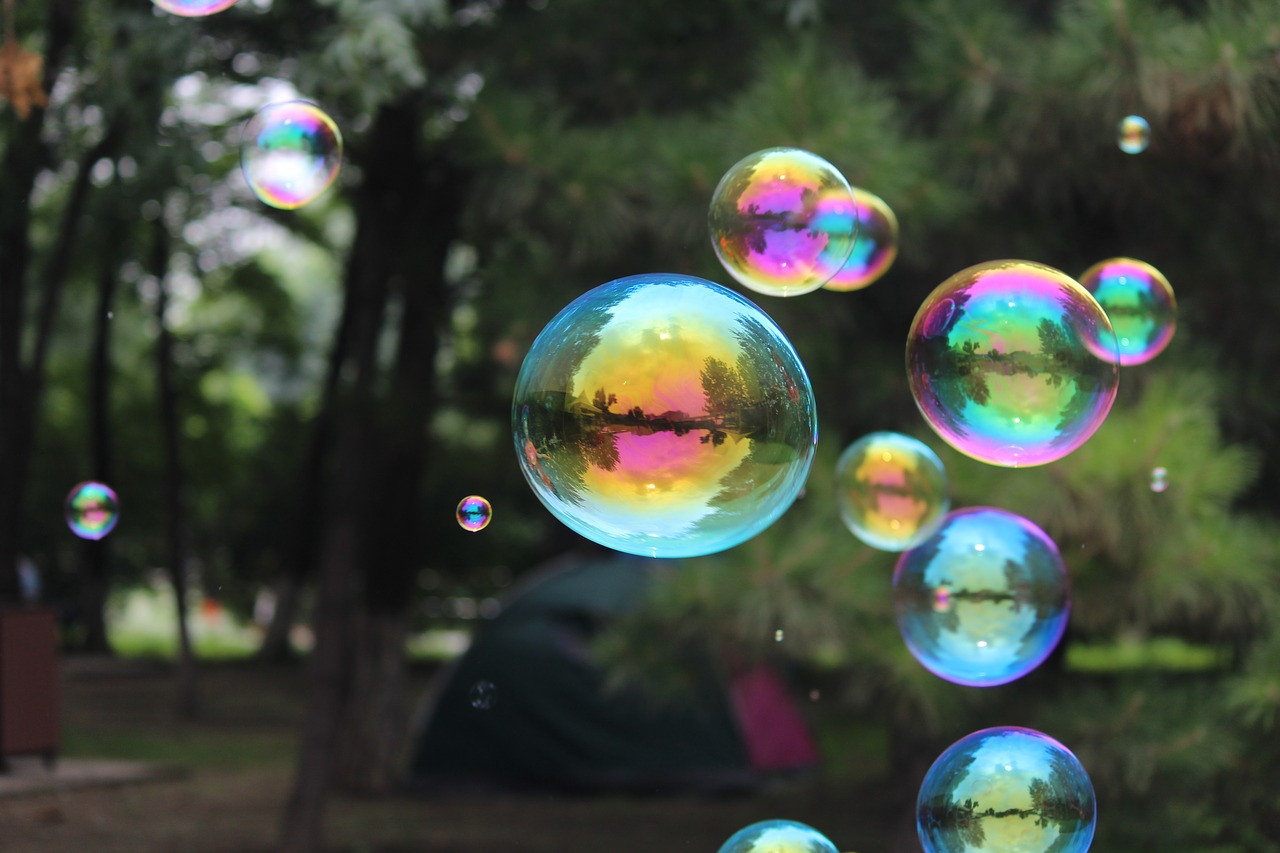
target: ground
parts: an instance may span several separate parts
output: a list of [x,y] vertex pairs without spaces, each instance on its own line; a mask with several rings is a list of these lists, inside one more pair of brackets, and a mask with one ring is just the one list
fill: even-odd
[[[121,663],[91,664],[69,661],[63,683],[63,753],[67,760],[110,759],[143,760],[162,770],[154,780],[0,796],[0,850],[10,853],[61,851],[87,853],[267,853],[276,837],[290,783],[305,690],[304,668],[221,664],[201,672],[202,718],[192,723],[175,718],[173,683],[166,667]],[[821,828],[844,851],[888,850],[890,837],[903,838],[901,810],[888,808],[883,790],[872,783],[820,779],[750,796],[717,798],[530,795],[427,797],[404,794],[384,799],[332,798],[328,814],[328,840],[331,853],[483,853],[593,851],[652,853],[656,850],[715,851],[738,828],[769,817],[799,820]],[[420,697],[429,674],[415,675],[413,696]]]

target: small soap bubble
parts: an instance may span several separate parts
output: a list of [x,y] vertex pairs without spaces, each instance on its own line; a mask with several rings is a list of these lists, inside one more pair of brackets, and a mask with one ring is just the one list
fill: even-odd
[[853,187],[857,220],[856,237],[849,257],[834,276],[822,286],[828,290],[845,292],[861,289],[875,282],[889,270],[897,256],[899,227],[897,219],[891,208],[878,196],[860,188]]
[[985,263],[963,270],[942,283],[922,304],[910,329],[906,351],[909,383],[918,408],[933,430],[959,452],[989,464],[1013,467],[1040,465],[1064,457],[1089,439],[1107,417],[1118,389],[1118,360],[1112,327],[1102,307],[1084,287],[1057,269],[1028,261],[1006,260]]
[[1067,572],[1056,545],[1037,525],[1011,512],[987,507],[972,507],[949,513],[936,533],[900,557],[894,572],[894,595],[899,629],[910,651],[926,668],[943,679],[967,686],[986,687],[1008,683],[1032,671],[1050,655],[1065,630],[1070,608]]
[[811,702],[818,702],[821,698],[821,694],[818,689],[814,688],[809,691],[809,698]]
[[1168,485],[1168,473],[1166,468],[1162,467],[1156,467],[1151,471],[1150,488],[1152,492],[1161,493],[1167,489]]
[[490,502],[482,496],[470,495],[462,499],[456,507],[456,517],[459,524],[463,529],[473,533],[484,529],[490,522],[492,518],[492,508]]
[[1106,313],[1115,333],[1120,364],[1124,366],[1142,364],[1156,357],[1167,347],[1175,332],[1177,308],[1173,289],[1163,274],[1147,263],[1130,258],[1120,257],[1102,261],[1089,268],[1080,278],[1080,284],[1092,294]]
[[1137,115],[1128,115],[1121,120],[1118,127],[1118,135],[1117,142],[1120,150],[1127,154],[1139,154],[1146,150],[1150,141],[1150,126],[1146,119]]
[[736,832],[721,847],[717,853],[838,853],[837,849],[827,837],[812,827],[799,822],[787,820],[767,820],[752,824]]
[[816,445],[816,410],[809,380],[796,352],[776,324],[756,306],[728,288],[688,275],[650,274],[619,279],[591,290],[562,310],[535,339],[517,377],[512,410],[515,449],[521,470],[536,495],[555,517],[581,535],[618,551],[652,557],[688,557],[715,553],[742,543],[766,528],[790,507],[807,478]]
[[316,105],[305,101],[289,101],[268,105],[257,112],[244,127],[241,146],[241,166],[246,180],[257,197],[267,205],[284,210],[296,209],[314,200],[332,184],[342,164],[343,146],[341,134],[335,122]]
[[709,211],[709,224],[713,248],[725,269],[741,284],[764,295],[793,296],[819,289],[842,269],[853,248],[858,222],[854,192],[844,177],[829,161],[809,152],[792,148],[771,148],[749,155],[727,171],[714,192]]
[[203,17],[223,11],[235,5],[238,0],[153,0],[154,5],[160,9],[171,14],[184,17]]
[[68,526],[75,535],[83,539],[100,540],[114,529],[119,519],[118,499],[114,490],[105,484],[95,481],[84,481],[73,487],[65,500],[64,511]]
[[777,629],[774,633],[774,640],[777,644],[783,642],[785,636],[783,629]]
[[493,682],[486,680],[481,680],[473,684],[469,693],[470,706],[478,710],[488,710],[492,708],[496,700],[496,688]]
[[926,773],[917,798],[917,830],[925,853],[1000,853],[1015,850],[1025,853],[1084,853],[1091,844],[1096,826],[1096,800],[1091,780],[1078,758],[1057,740],[1032,729],[1004,726],[977,731],[959,740],[943,752]]
[[874,432],[846,447],[836,465],[836,495],[839,512],[848,529],[867,545],[884,551],[903,551],[921,541],[933,532],[949,508],[945,470],[941,461],[929,447],[915,438],[894,432]]

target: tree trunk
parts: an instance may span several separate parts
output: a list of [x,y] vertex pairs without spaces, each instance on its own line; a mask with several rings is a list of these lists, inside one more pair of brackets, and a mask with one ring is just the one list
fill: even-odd
[[388,793],[396,783],[407,727],[404,701],[406,678],[404,651],[407,632],[406,615],[403,608],[396,611],[375,612],[366,609],[355,617],[352,646],[353,666],[350,700],[347,705],[337,749],[336,778],[341,789],[369,794]]

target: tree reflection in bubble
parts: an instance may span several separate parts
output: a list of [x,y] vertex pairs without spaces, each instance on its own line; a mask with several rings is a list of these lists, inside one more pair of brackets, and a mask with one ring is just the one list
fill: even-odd
[[926,853],[993,853],[1016,850],[1022,853],[1083,853],[1091,845],[1096,823],[1096,803],[1092,784],[1080,761],[1064,746],[1043,733],[1020,727],[996,727],[975,732],[956,742],[937,759],[926,774],[916,803],[919,838]]
[[712,553],[739,544],[767,527],[788,508],[806,479],[816,443],[816,411],[808,378],[791,344],[764,311],[729,289],[693,276],[650,274],[619,279],[586,293],[561,311],[536,339],[520,370],[513,402],[513,431],[519,465],[534,492],[555,517],[587,538],[620,551],[654,557],[684,557]]
[[718,853],[837,853],[837,849],[827,837],[809,825],[789,820],[767,820],[752,824],[738,831],[723,844]]

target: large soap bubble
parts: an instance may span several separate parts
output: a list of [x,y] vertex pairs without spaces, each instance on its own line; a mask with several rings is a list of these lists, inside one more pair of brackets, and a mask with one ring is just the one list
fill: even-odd
[[67,495],[64,506],[65,519],[72,532],[82,539],[99,540],[108,535],[117,525],[119,518],[119,502],[115,491],[108,485],[95,481],[84,481],[74,486]]
[[934,531],[949,507],[945,470],[941,461],[929,447],[916,439],[899,433],[881,431],[866,435],[846,448],[836,464],[836,499],[841,518],[852,533],[869,546],[886,551],[902,551],[920,542]]
[[237,0],[153,0],[155,6],[162,10],[175,15],[185,17],[205,17],[225,10],[236,4]]
[[733,291],[694,276],[649,273],[620,279],[589,291],[561,311],[537,337],[520,370],[513,400],[514,439],[520,466],[536,495],[559,520],[588,539],[624,552],[653,557],[684,557],[711,553],[737,545],[767,527],[789,507],[805,481],[816,443],[816,410],[807,374],[787,338],[762,310]]
[[1012,467],[1039,465],[1059,459],[1083,444],[1105,420],[1118,390],[1118,369],[1113,330],[1103,309],[1085,288],[1057,269],[1027,261],[1006,260],[979,264],[953,275],[930,294],[917,312],[909,333],[906,350],[909,385],[923,417],[940,436],[960,452],[986,463]]
[[730,168],[714,191],[709,211],[709,224],[713,248],[726,270],[740,283],[756,292],[773,296],[793,296],[817,290],[840,270],[850,256],[858,226],[853,191],[842,174],[826,160],[802,149],[774,148],[753,153]]
[[242,134],[241,153],[242,171],[251,189],[262,202],[276,208],[290,210],[306,205],[324,192],[338,175],[342,163],[343,147],[341,134],[335,122],[316,105],[305,101],[287,101],[268,105],[257,112],[246,124]]
[[853,187],[857,220],[857,233],[851,253],[837,273],[823,285],[824,289],[843,292],[861,289],[875,282],[891,267],[897,255],[899,227],[897,219],[891,208],[878,196],[860,188]]
[[949,512],[936,533],[899,557],[893,580],[899,629],[910,651],[929,671],[951,682],[969,686],[987,687],[1008,683],[1030,672],[1049,656],[1065,630],[1070,608],[1067,572],[1056,545],[1040,528],[1025,518],[997,508],[977,507]]
[[1165,276],[1150,264],[1130,258],[1120,257],[1102,261],[1089,268],[1080,278],[1080,284],[1092,294],[1104,310],[1115,332],[1120,364],[1125,366],[1145,363],[1160,354],[1173,338],[1176,325],[1176,302],[1173,290]]
[[822,833],[810,826],[796,821],[775,819],[757,822],[741,829],[729,838],[721,847],[718,853],[839,853],[833,843]]
[[1084,853],[1090,845],[1096,828],[1096,802],[1093,787],[1084,767],[1071,751],[1054,739],[1035,730],[1017,727],[994,727],[965,736],[943,752],[926,773],[917,800],[917,829],[924,853]]

